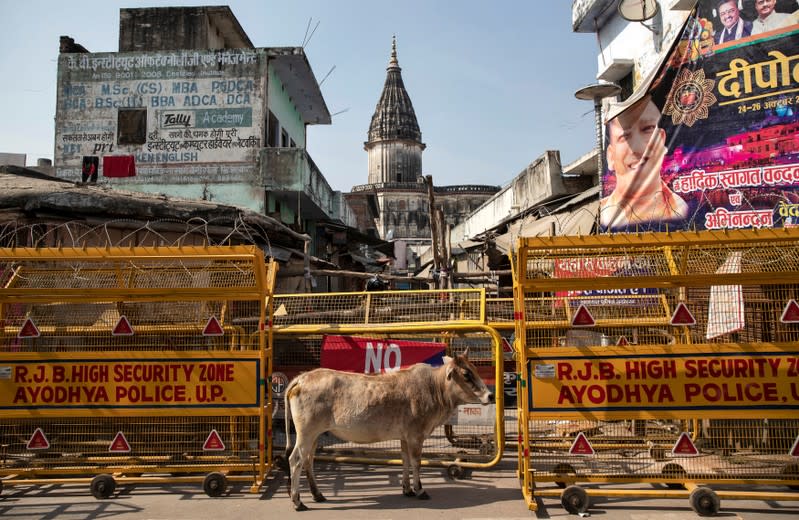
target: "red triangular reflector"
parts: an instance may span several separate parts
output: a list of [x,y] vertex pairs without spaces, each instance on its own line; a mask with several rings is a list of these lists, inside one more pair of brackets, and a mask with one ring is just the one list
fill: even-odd
[[595,325],[595,321],[589,310],[585,306],[581,304],[578,308],[573,317],[571,323],[572,326],[579,327],[590,327]]
[[781,323],[799,323],[799,304],[792,298],[786,305],[780,318]]
[[502,337],[502,349],[504,353],[512,353],[513,349],[510,343],[506,338]]
[[203,445],[203,450],[208,451],[225,451],[225,445],[222,440],[216,429],[213,429],[205,441]]
[[50,443],[41,429],[37,427],[33,434],[29,440],[26,446],[27,450],[34,450],[47,449],[50,447]]
[[594,455],[595,452],[587,438],[584,433],[580,432],[575,439],[571,447],[570,446],[569,454],[574,455]]
[[225,334],[221,325],[215,316],[211,316],[206,324],[204,329],[202,333],[205,336],[221,336]]
[[671,453],[676,456],[696,456],[700,454],[690,437],[686,432],[683,432],[675,443]]
[[19,331],[17,337],[22,338],[39,337],[41,333],[31,318],[27,318],[22,327]]
[[126,316],[121,315],[117,323],[112,331],[112,335],[117,336],[117,335],[130,336],[134,335],[134,332]]
[[696,324],[696,320],[692,314],[685,305],[684,303],[680,302],[677,306],[671,318],[670,325],[678,325],[691,326]]
[[131,451],[131,447],[123,433],[120,430],[116,435],[110,445],[108,451],[111,452],[122,452],[127,453]]
[[627,336],[621,336],[617,342],[616,346],[625,346],[629,345],[629,343],[626,337]]
[[794,457],[799,457],[799,437],[798,435],[790,451],[790,455]]

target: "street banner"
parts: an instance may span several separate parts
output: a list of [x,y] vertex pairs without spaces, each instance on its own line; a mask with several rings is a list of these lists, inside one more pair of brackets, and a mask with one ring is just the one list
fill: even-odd
[[606,128],[605,169],[601,178],[600,227],[602,231],[650,231],[789,227],[799,225],[799,24],[799,3],[776,0],[772,2],[700,0],[676,41],[664,55],[661,64],[628,100],[609,109]]

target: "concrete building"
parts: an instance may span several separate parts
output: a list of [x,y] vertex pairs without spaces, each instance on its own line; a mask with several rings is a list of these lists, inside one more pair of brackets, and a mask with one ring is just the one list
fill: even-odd
[[116,188],[231,204],[273,217],[312,239],[309,253],[335,261],[339,244],[332,237],[356,224],[355,216],[340,193],[333,190],[306,150],[307,125],[331,124],[331,117],[303,47],[255,47],[228,6],[120,9],[119,52],[92,53],[69,37],[62,37],[58,66],[54,162],[55,174],[64,180],[104,183]]
[[26,161],[26,154],[14,153],[0,152],[0,166],[10,165],[11,166],[25,167]]
[[[587,235],[595,232],[599,200],[598,180],[596,166],[596,149],[567,165],[562,165],[559,151],[551,150],[545,152],[525,168],[508,184],[453,229],[451,234],[453,279],[456,286],[465,287],[475,284],[485,286],[491,295],[510,297],[512,288],[509,254],[515,247],[517,239],[521,236]],[[422,263],[430,262],[432,254],[427,250],[422,257]],[[480,273],[486,274],[484,278],[469,276]]]
[[[426,147],[422,140],[422,133],[409,95],[402,78],[394,38],[383,89],[371,120],[364,148],[368,156],[367,184],[353,186],[346,199],[355,212],[359,227],[385,240],[394,240],[406,245],[410,258],[397,258],[399,268],[413,270],[414,257],[431,244],[431,216],[430,197],[422,165],[422,155]],[[432,186],[435,208],[442,208],[446,225],[456,226],[499,190],[499,186],[479,185],[457,185],[453,186]]]
[[[646,77],[654,70],[666,49],[678,36],[689,12],[696,4],[698,0],[655,0],[658,6],[654,17],[648,21],[637,23],[626,20],[619,14],[618,8],[619,0],[572,0],[572,28],[575,33],[596,33],[598,46],[596,80],[619,84],[623,88],[618,101],[623,101],[639,88]],[[605,101],[605,107],[615,100],[609,99]]]

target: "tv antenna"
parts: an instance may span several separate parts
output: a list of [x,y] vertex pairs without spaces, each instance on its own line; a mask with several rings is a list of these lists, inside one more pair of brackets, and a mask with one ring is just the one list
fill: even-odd
[[333,65],[326,75],[320,80],[318,84],[321,88],[321,86],[327,78],[333,71],[336,67],[336,65]]
[[312,30],[309,35],[310,24],[311,25],[312,18],[309,18],[308,25],[307,23],[306,31],[301,47],[305,48],[308,44],[313,35],[318,27],[320,22],[318,20],[313,30]]

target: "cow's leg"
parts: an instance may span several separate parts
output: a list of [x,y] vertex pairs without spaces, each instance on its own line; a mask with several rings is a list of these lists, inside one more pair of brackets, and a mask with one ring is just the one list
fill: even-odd
[[319,490],[315,478],[313,466],[314,464],[314,458],[316,451],[318,442],[318,438],[313,444],[312,448],[306,460],[305,470],[311,493],[315,502],[323,502],[327,500]]
[[415,494],[411,487],[409,474],[410,470],[410,454],[408,444],[405,440],[401,440],[401,454],[403,466],[402,485],[404,495],[410,497],[415,497]]
[[426,491],[422,489],[420,477],[421,456],[422,452],[423,438],[411,440],[408,444],[409,450],[409,457],[414,477],[413,490],[417,498],[425,500],[430,498]]
[[303,467],[306,466],[307,462],[309,448],[313,446],[314,441],[308,442],[303,436],[299,428],[297,428],[297,433],[294,448],[289,458],[290,477],[291,481],[290,495],[296,511],[304,511],[308,508],[301,502],[299,490],[300,480]]

